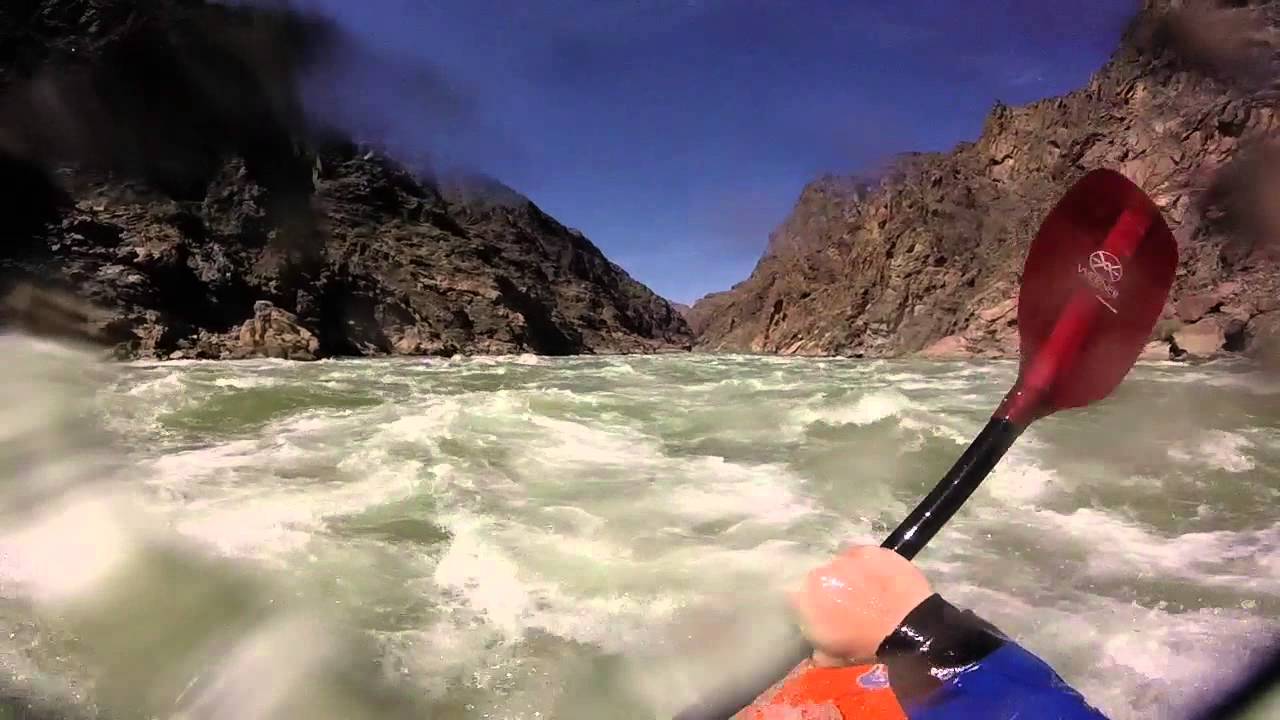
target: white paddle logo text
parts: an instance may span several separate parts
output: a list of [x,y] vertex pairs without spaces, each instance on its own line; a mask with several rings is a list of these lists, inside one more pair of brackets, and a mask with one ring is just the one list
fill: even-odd
[[1083,265],[1078,265],[1078,271],[1085,281],[1099,293],[1096,297],[1110,310],[1114,313],[1118,312],[1111,302],[1118,298],[1119,293],[1115,286],[1123,276],[1123,268],[1119,259],[1113,254],[1106,251],[1100,250],[1092,253],[1089,257],[1087,267]]

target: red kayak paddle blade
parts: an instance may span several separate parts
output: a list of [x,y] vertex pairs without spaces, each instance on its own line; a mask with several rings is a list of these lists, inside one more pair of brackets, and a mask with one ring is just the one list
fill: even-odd
[[1178,263],[1177,244],[1154,202],[1136,185],[1117,172],[1100,168],[1087,174],[1066,193],[1044,221],[1029,250],[1023,274],[1018,311],[1021,359],[1019,381],[1004,409],[1007,417],[1023,424],[1058,410],[1083,406],[1107,396],[1121,382],[1140,355],[1165,304]]

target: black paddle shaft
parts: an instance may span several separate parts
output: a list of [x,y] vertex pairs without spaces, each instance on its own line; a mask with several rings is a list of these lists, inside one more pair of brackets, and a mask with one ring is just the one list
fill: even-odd
[[[880,546],[893,550],[908,559],[913,559],[959,509],[991,471],[1026,428],[1007,419],[994,416],[943,478],[928,495]],[[676,715],[672,720],[729,720],[812,655],[813,647],[797,633],[778,656],[778,660],[732,687],[721,688],[718,692]]]
[[1007,418],[993,417],[944,477],[880,546],[892,550],[908,559],[913,559],[955,514],[991,471],[1025,429]]

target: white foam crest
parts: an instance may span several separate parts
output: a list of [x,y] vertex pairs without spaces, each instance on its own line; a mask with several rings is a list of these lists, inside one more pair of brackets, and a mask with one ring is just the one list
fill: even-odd
[[180,481],[217,474],[221,471],[258,465],[267,449],[260,440],[246,439],[185,451],[167,453],[153,460],[150,467],[157,472],[158,478]]
[[688,461],[681,471],[680,485],[665,491],[671,511],[690,520],[703,522],[723,518],[739,518],[772,525],[785,525],[819,511],[814,501],[796,491],[802,482],[787,467],[778,465],[743,465],[726,462],[721,458],[706,457]]
[[607,652],[618,653],[647,642],[653,625],[669,622],[682,605],[681,599],[665,594],[639,594],[613,593],[605,595],[581,596],[563,593],[555,585],[544,585],[539,593],[540,608],[529,617],[528,626],[562,638],[598,647]]
[[1215,376],[1209,373],[1186,370],[1185,364],[1175,361],[1160,361],[1147,364],[1157,367],[1168,368],[1174,372],[1160,373],[1145,376],[1141,379],[1152,381],[1176,384],[1191,384],[1202,385],[1212,381]]
[[456,399],[430,403],[424,412],[404,415],[383,426],[380,433],[390,438],[409,441],[417,441],[430,440],[447,434],[463,414],[464,410],[461,402]]
[[541,513],[551,518],[566,521],[577,532],[584,535],[595,533],[603,529],[607,523],[606,519],[598,516],[580,507],[569,505],[549,505],[541,508]]
[[519,391],[521,397],[525,398],[527,403],[537,400],[545,400],[554,399],[587,406],[598,406],[605,402],[612,397],[618,397],[617,393],[603,392],[584,393],[562,388],[546,387],[539,387],[535,389]]
[[182,392],[188,387],[183,378],[183,374],[174,368],[166,374],[154,379],[135,384],[126,391],[128,395],[145,398],[153,398],[170,396]]
[[1271,395],[1280,394],[1280,375],[1273,371],[1254,371],[1246,373],[1215,376],[1210,377],[1204,382],[1211,386],[1244,391],[1253,395]]
[[[453,537],[431,576],[434,582],[456,596],[464,608],[479,615],[508,642],[520,642],[528,630],[540,630],[565,639],[617,650],[642,640],[649,624],[667,619],[679,605],[673,598],[650,594],[636,595],[624,592],[571,592],[564,579],[538,572],[554,561],[544,558],[548,553],[580,557],[597,567],[629,561],[619,555],[620,548],[601,541],[544,534],[534,530],[465,513],[455,513],[446,523]],[[540,554],[543,563],[522,561],[505,547],[514,543],[522,554]]]
[[633,376],[641,374],[630,362],[614,360],[610,362],[598,372],[606,376]]
[[702,387],[712,391],[725,388],[741,388],[752,391],[767,391],[774,392],[795,389],[804,386],[799,383],[780,383],[776,380],[768,380],[761,378],[752,378],[727,378],[708,383]]
[[1272,427],[1253,427],[1243,431],[1247,434],[1254,443],[1261,446],[1276,450],[1280,450],[1280,426],[1274,426]]
[[[899,422],[900,427],[906,430],[918,431],[923,435],[930,435],[946,439],[958,444],[966,445],[971,439],[950,425],[935,421],[922,419],[921,417],[905,416]],[[914,449],[919,449],[921,445],[917,443]]]
[[860,544],[876,544],[864,528],[846,524],[831,535],[830,547],[812,547],[799,542],[778,537],[733,547],[724,542],[708,541],[702,544],[673,547],[661,557],[662,566],[688,572],[693,585],[686,590],[693,604],[704,602],[707,593],[723,592],[731,588],[745,588],[763,595],[779,592],[790,586],[812,569],[826,562],[843,547],[856,540]]
[[875,380],[888,383],[898,390],[915,391],[932,391],[936,392],[961,390],[973,387],[973,382],[955,373],[948,373],[941,375],[929,375],[919,372],[894,372],[877,374]]
[[1025,446],[1013,448],[997,466],[984,483],[984,487],[992,497],[1008,504],[1020,507],[1031,501],[1039,499],[1054,487],[1059,478],[1055,471],[1043,467],[1032,459],[1032,455]]
[[[524,496],[533,488],[559,486],[569,477],[583,488],[601,484],[617,484],[652,512],[693,522],[724,518],[750,520],[773,525],[786,524],[818,511],[814,501],[798,491],[804,482],[784,466],[734,463],[719,457],[668,456],[656,439],[626,425],[611,427],[530,414],[523,394],[505,391],[459,400],[464,416],[501,418],[506,445],[519,446],[523,459],[517,470],[520,477],[519,487],[504,486],[503,493]],[[455,469],[448,475],[474,484],[474,479]],[[436,429],[413,426],[412,436]],[[522,418],[522,423],[511,425],[512,416]],[[491,477],[486,484],[499,480]]]
[[1167,450],[1169,458],[1182,462],[1196,463],[1227,472],[1238,473],[1253,470],[1256,466],[1255,460],[1246,452],[1254,446],[1249,439],[1237,433],[1219,430],[1197,431],[1197,440],[1190,443],[1176,443]]
[[308,475],[295,485],[281,480],[281,473],[288,474],[291,463],[312,458],[310,454],[281,439],[271,444],[253,440],[236,441],[212,447],[162,456],[150,464],[157,477],[150,484],[166,491],[152,502],[154,510],[170,514],[176,530],[228,556],[279,558],[306,547],[329,516],[350,514],[410,496],[416,490],[422,462],[414,460],[392,460],[376,445],[334,459],[339,475],[323,485]]
[[537,455],[532,458],[537,462],[558,465],[571,465],[584,464],[596,466],[625,466],[634,463],[645,464],[650,463],[662,453],[652,440],[624,430],[608,430],[594,427],[581,423],[535,415],[527,419],[530,426],[544,430],[532,441],[537,450]]
[[212,384],[220,388],[241,389],[249,389],[275,386],[285,384],[284,380],[268,376],[257,375],[217,378],[213,380]]
[[114,412],[107,420],[108,426],[126,436],[135,434],[140,426],[158,426],[159,420],[163,415],[204,400],[227,389],[216,386],[213,382],[199,380],[187,370],[165,365],[154,368],[164,373],[159,375],[151,372],[141,375],[137,372],[128,370],[114,382],[113,389],[120,399],[128,398],[129,402],[124,404],[128,412]]
[[324,410],[304,412],[285,418],[270,425],[265,433],[293,442],[313,437],[326,439],[331,436],[338,436],[344,439],[356,439],[360,436],[351,436],[354,428],[367,428],[366,417],[357,417],[366,411],[342,411]]
[[236,441],[171,456],[171,462],[180,466],[182,471],[200,473],[199,461],[205,454],[213,457],[212,467],[241,465],[236,458],[242,458],[244,468],[261,467],[276,468],[301,461],[314,460],[317,453],[333,457],[335,463],[346,455],[343,445],[353,445],[383,453],[407,444],[418,445],[428,452],[442,439],[461,432],[460,426],[470,417],[485,415],[518,414],[528,410],[514,393],[503,391],[494,393],[470,393],[462,395],[426,396],[406,404],[347,410],[324,409],[303,412],[272,423],[256,440]]
[[[323,378],[327,380],[337,381],[346,380],[361,380],[367,377],[367,373],[359,370],[330,368],[325,370]],[[398,372],[403,368],[397,368]],[[355,365],[355,362],[350,363]]]
[[508,355],[476,355],[472,356],[455,356],[449,359],[449,364],[476,367],[493,368],[502,366],[512,364],[512,356]]
[[854,425],[865,426],[892,417],[898,416],[915,405],[902,393],[891,390],[881,390],[862,395],[857,401],[851,404],[822,407],[804,407],[793,411],[793,416],[804,426],[822,423],[830,425]]
[[950,364],[957,369],[948,372],[958,378],[980,378],[985,380],[1000,378],[1008,378],[1011,382],[1017,370],[1018,360],[985,360],[980,363],[966,362]]
[[922,374],[914,372],[891,372],[877,375],[877,379],[889,383],[898,384],[907,381],[912,381],[924,379]]
[[1090,572],[1109,577],[1175,577],[1204,584],[1258,592],[1280,594],[1280,576],[1267,572],[1280,548],[1280,524],[1254,531],[1219,531],[1186,533],[1172,537],[1165,537],[1095,509],[1085,508],[1065,514],[1047,510],[1035,511],[1036,518],[1054,528],[1059,537],[1071,538],[1088,550]]
[[[453,536],[431,579],[457,600],[458,606],[476,614],[506,642],[518,642],[530,628],[618,652],[650,640],[654,623],[666,623],[680,606],[702,594],[692,588],[676,589],[691,578],[710,587],[724,587],[720,579],[751,577],[751,585],[776,576],[779,569],[808,567],[796,558],[818,561],[795,542],[765,539],[737,549],[721,547],[718,540],[694,547],[676,544],[654,556],[634,557],[631,546],[608,540],[609,518],[558,504],[545,507],[527,523],[501,512],[480,516],[469,510],[454,510],[443,519]],[[788,522],[815,510],[811,502],[787,488],[785,468],[738,466],[715,458],[667,459],[656,457],[660,464],[680,465],[680,477],[670,476],[677,487],[643,487],[627,504],[611,507],[627,514],[641,507],[669,516],[679,524],[670,530],[680,536],[689,522],[727,517],[772,523]],[[658,583],[663,592],[636,591],[654,583],[643,579],[656,573],[685,581]],[[544,525],[538,516],[548,513],[569,519],[573,529]]]
[[971,387],[971,383],[958,379],[920,379],[918,380],[908,380],[896,383],[897,388],[908,391],[925,391],[938,392],[962,390]]
[[468,607],[477,612],[509,638],[518,637],[524,628],[522,618],[533,603],[527,588],[521,580],[519,565],[485,537],[494,527],[494,522],[471,515],[459,514],[449,519],[447,527],[452,537],[446,551],[435,567],[433,578],[437,584],[459,594],[465,601]]

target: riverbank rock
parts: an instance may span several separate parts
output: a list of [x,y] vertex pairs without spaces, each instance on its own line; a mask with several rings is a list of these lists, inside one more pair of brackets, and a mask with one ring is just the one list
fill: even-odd
[[[0,248],[0,297],[23,286],[92,306],[102,318],[61,324],[81,328],[75,336],[111,344],[119,357],[218,357],[251,354],[303,358],[341,355],[648,352],[689,349],[693,337],[679,312],[612,262],[586,237],[549,216],[526,197],[488,177],[418,173],[305,120],[297,80],[313,60],[339,44],[345,53],[359,47],[325,22],[282,11],[195,0],[33,0],[0,5],[0,185],[6,237]],[[36,313],[8,312],[5,323],[40,333],[49,325]]]
[[1275,368],[1280,369],[1280,310],[1259,314],[1251,319],[1246,329],[1248,340],[1246,351],[1248,355],[1262,361]]
[[953,335],[941,339],[933,343],[919,353],[921,357],[932,359],[951,359],[972,358],[974,354],[964,337],[957,335]]
[[1146,361],[1153,361],[1168,360],[1172,358],[1172,348],[1169,342],[1160,340],[1156,340],[1148,343],[1144,348],[1138,359]]
[[298,324],[296,316],[273,305],[268,301],[257,301],[254,307],[254,317],[244,323],[238,334],[238,346],[232,353],[233,358],[261,356],[294,360],[316,360],[320,347],[319,342],[315,335]]
[[[904,154],[877,176],[853,178],[823,176],[804,188],[790,216],[773,232],[752,275],[726,292],[712,294],[695,304],[688,315],[703,350],[788,353],[793,347],[834,355],[892,356],[916,353],[958,335],[980,356],[1016,355],[1016,316],[1010,308],[1028,246],[1046,212],[1072,183],[1092,168],[1107,167],[1120,171],[1144,189],[1161,208],[1179,243],[1180,261],[1169,311],[1156,339],[1170,339],[1177,330],[1198,354],[1240,350],[1244,327],[1280,294],[1280,205],[1279,68],[1274,38],[1280,36],[1280,0],[1213,5],[1148,0],[1132,21],[1111,59],[1079,90],[1019,107],[996,104],[976,141],[960,143],[951,152]],[[1187,29],[1211,26],[1188,18],[1194,4],[1232,27],[1248,27],[1250,32],[1204,44],[1202,34]]]
[[1174,351],[1176,355],[1184,354],[1194,358],[1208,358],[1216,355],[1226,346],[1226,335],[1221,323],[1214,317],[1209,317],[1201,320],[1174,333]]

